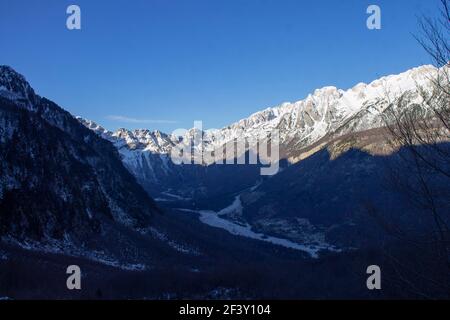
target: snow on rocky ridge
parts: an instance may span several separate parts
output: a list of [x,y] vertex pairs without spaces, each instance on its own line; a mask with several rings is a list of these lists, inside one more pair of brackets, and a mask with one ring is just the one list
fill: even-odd
[[[360,83],[352,88],[345,91],[332,86],[328,86],[316,90],[304,99],[291,103],[286,103],[257,112],[248,117],[219,130],[207,130],[203,132],[203,147],[207,152],[216,149],[235,139],[244,139],[251,140],[255,137],[263,136],[275,129],[280,129],[280,142],[286,144],[294,142],[296,149],[304,148],[336,130],[356,116],[360,116],[350,130],[361,131],[382,126],[382,115],[388,105],[387,98],[392,100],[408,91],[415,92],[419,86],[431,88],[430,78],[438,69],[430,65],[424,65],[396,75],[385,76],[368,84]],[[171,149],[178,144],[192,140],[196,129],[191,129],[181,138],[158,131],[152,131],[145,129],[131,131],[122,128],[112,133],[91,121],[78,118],[84,125],[115,144],[128,168],[136,174],[143,161],[149,158],[149,154],[162,156],[165,165]],[[163,170],[169,170],[166,165]]]

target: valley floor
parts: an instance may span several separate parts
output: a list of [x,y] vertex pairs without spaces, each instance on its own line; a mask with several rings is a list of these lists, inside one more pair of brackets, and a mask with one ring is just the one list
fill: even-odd
[[[366,266],[381,259],[381,255],[374,251],[323,254],[319,259],[313,259],[306,253],[261,241],[233,235],[227,231],[211,227],[200,222],[195,215],[167,212],[164,218],[157,222],[161,227],[179,231],[192,240],[191,245],[196,246],[201,255],[173,255],[161,254],[154,266],[145,270],[127,270],[86,259],[22,249],[3,244],[0,247],[2,254],[0,261],[0,296],[12,299],[300,299],[355,298],[374,299],[388,297],[391,293],[369,291],[366,287]],[[82,271],[82,290],[70,291],[66,289],[66,267],[73,264],[79,265]]]

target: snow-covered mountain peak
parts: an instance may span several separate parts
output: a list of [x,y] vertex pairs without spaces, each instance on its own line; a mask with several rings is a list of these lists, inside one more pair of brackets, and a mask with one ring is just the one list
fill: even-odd
[[78,116],[75,118],[88,128],[92,130],[100,133],[107,132],[107,130],[93,121],[85,119],[81,117]]
[[384,76],[369,83],[370,84],[361,83],[349,90],[362,93],[364,97],[374,97],[384,94],[393,94],[397,95],[409,90],[415,90],[418,85],[427,85],[430,79],[436,73],[438,69],[431,65],[423,65],[425,66],[416,67],[402,73],[393,75]]
[[315,90],[313,94],[311,96],[311,94],[307,97],[314,97],[325,96],[336,95],[340,93],[342,91],[340,90],[334,86],[326,86]]
[[334,86],[326,86],[315,90],[304,99],[291,103],[287,103],[255,113],[250,116],[222,129],[222,131],[228,131],[227,136],[230,136],[229,131],[238,128],[253,132],[277,128],[300,131],[305,136],[310,134],[319,136],[334,122],[339,122],[352,116],[364,107],[388,96],[394,98],[407,91],[416,90],[418,86],[430,86],[430,79],[437,70],[434,66],[426,65],[410,69],[400,74],[385,76],[373,81],[368,84],[360,82],[350,89],[345,90],[339,89]]

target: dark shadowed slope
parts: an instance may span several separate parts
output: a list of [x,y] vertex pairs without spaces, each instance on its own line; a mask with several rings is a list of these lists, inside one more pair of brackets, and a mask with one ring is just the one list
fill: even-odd
[[104,237],[108,226],[117,226],[135,229],[148,226],[152,217],[158,210],[154,202],[124,167],[116,150],[111,143],[101,138],[83,126],[71,115],[52,102],[35,94],[23,77],[8,67],[0,67],[0,231],[3,238],[22,243],[33,241],[61,246],[85,246],[94,238],[98,236]]

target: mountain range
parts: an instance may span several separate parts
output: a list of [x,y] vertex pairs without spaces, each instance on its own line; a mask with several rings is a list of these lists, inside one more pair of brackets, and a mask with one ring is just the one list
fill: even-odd
[[[331,268],[345,268],[343,279],[353,284],[345,294],[338,290],[343,284],[336,281],[330,295],[337,297],[365,297],[363,275],[353,273],[373,257],[370,250],[393,240],[379,222],[388,220],[393,225],[401,225],[417,232],[429,226],[429,221],[420,218],[416,209],[410,207],[409,201],[389,187],[389,175],[393,166],[398,168],[405,154],[403,150],[393,150],[385,126],[392,121],[391,110],[398,108],[421,108],[424,115],[431,111],[422,105],[420,90],[432,91],[431,79],[440,70],[430,66],[418,67],[397,75],[383,77],[368,84],[361,83],[346,91],[331,87],[320,88],[302,100],[266,109],[221,129],[200,131],[194,127],[181,136],[143,129],[109,131],[89,120],[73,116],[53,102],[36,94],[24,77],[9,67],[0,66],[0,272],[0,294],[19,297],[42,297],[38,284],[28,276],[30,263],[35,265],[35,271],[50,281],[48,296],[65,297],[71,295],[137,298],[140,293],[147,298],[318,297],[326,289],[321,285],[312,285],[302,272],[308,269],[316,280],[326,276]],[[214,151],[239,139],[253,140],[276,129],[280,136],[280,170],[273,176],[261,176],[261,164],[228,165],[206,162],[179,165],[171,161],[171,150],[189,144],[200,134],[203,150]],[[50,277],[64,265],[72,263],[74,259],[86,268],[90,285],[85,293],[67,293],[58,286],[59,277]],[[407,106],[394,103],[401,96],[408,96]],[[313,286],[308,294],[303,290],[304,286]],[[400,174],[407,176],[408,172],[400,166]],[[139,289],[130,289],[130,279]],[[109,283],[114,279],[117,287],[111,288]],[[244,156],[249,157],[250,149],[244,149]],[[265,283],[258,282],[259,276],[267,279]],[[443,185],[435,181],[437,190]],[[294,278],[299,283],[290,285]]]
[[[222,224],[230,221],[263,234],[284,238],[316,248],[341,249],[371,244],[375,241],[383,241],[383,232],[374,227],[367,206],[376,207],[379,212],[411,212],[398,196],[386,187],[388,177],[387,166],[394,166],[399,160],[388,141],[386,125],[392,122],[392,112],[401,107],[394,102],[401,96],[408,96],[407,108],[424,108],[421,99],[420,90],[432,91],[432,80],[439,70],[427,64],[396,75],[385,76],[368,84],[360,83],[345,91],[330,86],[318,89],[304,99],[293,103],[287,103],[255,113],[248,117],[221,129],[201,131],[203,146],[205,151],[212,151],[239,139],[251,140],[268,134],[275,129],[279,130],[280,140],[280,172],[272,177],[260,176],[260,165],[223,165],[212,163],[176,165],[171,160],[171,150],[184,144],[190,145],[195,138],[196,128],[186,130],[183,136],[144,129],[131,131],[123,128],[111,133],[92,121],[77,118],[80,122],[103,138],[112,142],[120,153],[124,164],[142,186],[163,206],[173,208],[186,208],[200,212],[213,212],[225,219]],[[409,217],[399,214],[394,218],[406,223]],[[432,110],[423,110],[424,116]],[[211,221],[212,225],[217,226],[218,221]]]
[[[330,86],[315,90],[304,99],[293,103],[286,103],[257,112],[248,117],[221,129],[206,130],[201,132],[203,150],[210,152],[238,139],[250,140],[267,135],[274,129],[279,130],[280,140],[281,158],[291,164],[295,163],[325,146],[331,138],[385,126],[389,116],[389,107],[396,107],[391,102],[400,96],[407,93],[411,95],[411,106],[420,99],[418,92],[419,88],[430,89],[432,85],[430,79],[439,71],[434,66],[424,65],[396,75],[386,76],[367,84],[361,83],[346,91]],[[183,136],[144,129],[133,131],[122,128],[112,132],[89,120],[78,118],[80,122],[103,138],[112,142],[119,151],[126,166],[136,177],[141,184],[157,196],[171,188],[164,183],[172,177],[180,174],[178,169],[170,159],[171,150],[175,147],[193,142],[197,128],[188,129]],[[190,186],[188,191],[179,186],[177,191],[183,197],[190,197],[189,193],[198,192]],[[206,162],[206,166],[213,164]]]

